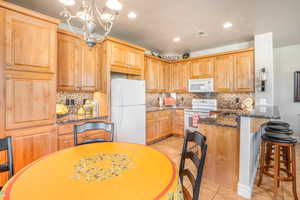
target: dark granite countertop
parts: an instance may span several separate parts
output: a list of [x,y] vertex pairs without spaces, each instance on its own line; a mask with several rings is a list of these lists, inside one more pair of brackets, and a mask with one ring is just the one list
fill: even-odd
[[239,128],[239,116],[235,114],[215,113],[216,114],[212,114],[210,117],[204,118],[200,118],[199,122],[200,126],[202,124],[214,125],[217,126],[221,126],[235,128]]
[[80,115],[74,114],[70,114],[68,115],[67,115],[63,117],[57,118],[57,122],[55,123],[60,124],[76,122],[91,120],[105,120],[109,118],[106,116],[89,115]]
[[278,106],[256,106],[253,110],[248,112],[244,112],[240,114],[239,115],[243,117],[259,118],[274,119],[279,119],[281,118]]
[[173,107],[165,106],[161,107],[157,106],[147,106],[146,108],[146,112],[153,112],[166,110],[175,109],[182,110],[187,109],[191,109],[191,107],[185,106],[171,106]]

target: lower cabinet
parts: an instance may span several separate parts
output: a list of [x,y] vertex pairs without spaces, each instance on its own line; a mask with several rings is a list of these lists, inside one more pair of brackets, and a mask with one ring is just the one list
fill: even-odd
[[207,152],[203,177],[215,183],[226,187],[230,187],[232,190],[236,191],[239,177],[239,129],[219,126],[211,125],[200,124],[199,131],[206,136],[208,148]]
[[44,156],[57,150],[57,134],[55,126],[47,126],[45,127],[40,127],[32,129],[24,130],[18,130],[14,131],[13,140],[13,149],[15,173],[21,169],[32,162]]
[[172,111],[170,110],[166,110],[162,111],[150,112],[147,113],[146,136],[146,140],[147,144],[149,144],[153,142],[169,135],[172,134],[171,124],[172,122]]
[[184,136],[184,110],[173,110],[172,117],[172,133],[176,135]]
[[179,135],[183,135],[184,131],[183,130],[183,125],[184,121],[183,116],[183,110],[163,110],[165,111],[148,112],[147,114],[146,135],[146,140],[147,144],[153,143],[154,142],[160,139],[170,135],[173,134]]

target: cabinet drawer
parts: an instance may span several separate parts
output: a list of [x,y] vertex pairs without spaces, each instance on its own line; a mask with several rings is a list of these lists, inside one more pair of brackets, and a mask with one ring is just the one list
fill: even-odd
[[149,120],[154,120],[154,112],[148,112],[146,115],[146,119]]
[[68,124],[60,125],[58,127],[58,135],[70,134],[73,133],[73,129],[74,125],[73,123],[66,123]]

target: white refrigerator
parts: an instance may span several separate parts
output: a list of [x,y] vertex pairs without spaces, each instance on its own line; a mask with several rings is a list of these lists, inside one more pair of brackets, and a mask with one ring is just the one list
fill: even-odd
[[145,96],[145,81],[136,80],[120,79],[112,79],[111,84],[111,96],[112,116],[112,120],[114,124],[115,128],[114,137],[114,141],[121,142],[126,142],[142,144],[146,144],[146,119]]

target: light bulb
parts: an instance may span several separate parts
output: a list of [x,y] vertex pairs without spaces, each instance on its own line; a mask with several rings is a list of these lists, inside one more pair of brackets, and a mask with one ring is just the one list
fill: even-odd
[[104,13],[101,15],[101,19],[106,22],[112,21],[113,19],[113,15],[109,13]]
[[116,11],[122,10],[123,7],[121,3],[117,0],[109,0],[106,2],[106,6],[110,9]]

